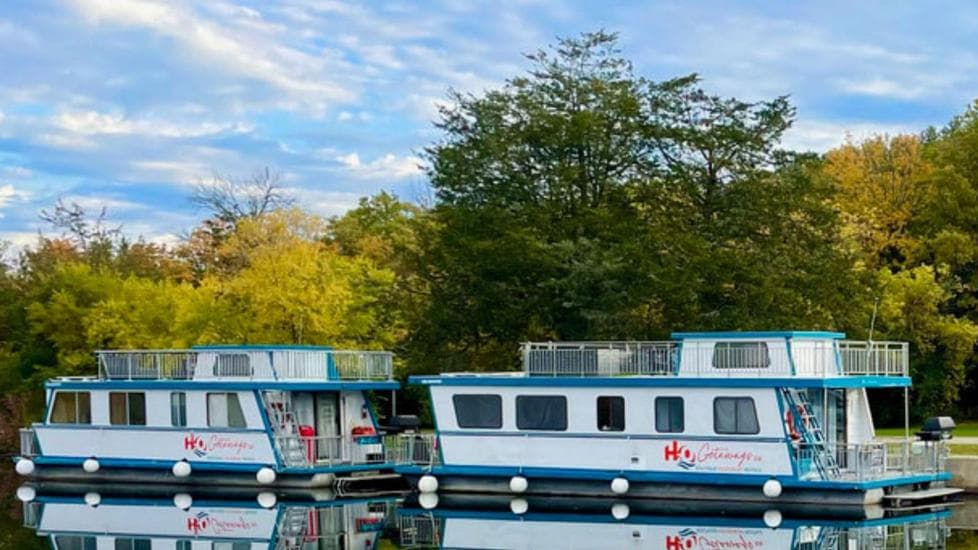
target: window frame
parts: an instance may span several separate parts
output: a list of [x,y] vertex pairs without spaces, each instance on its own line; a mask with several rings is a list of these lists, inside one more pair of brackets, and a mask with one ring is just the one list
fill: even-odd
[[[53,395],[47,417],[48,424],[63,425],[92,425],[91,408],[91,391],[56,390]],[[53,418],[56,408],[57,398],[63,396],[72,395],[74,407],[73,421],[64,422],[62,421],[54,421]],[[87,421],[81,421],[82,415],[81,400],[78,398],[83,394],[87,397]]]
[[[211,428],[234,430],[244,429],[248,429],[248,419],[244,412],[244,410],[237,392],[208,392],[205,394],[207,426]],[[226,403],[226,418],[225,416],[226,425],[220,426],[213,425],[211,421],[211,396],[225,395]],[[233,394],[243,424],[239,426],[237,425],[232,425],[231,421],[232,415],[231,416],[230,398]]]
[[[462,429],[497,430],[502,428],[504,421],[503,415],[502,396],[499,394],[481,394],[457,393],[452,395],[452,403],[457,427]],[[460,419],[459,414],[458,398],[493,398],[496,402],[498,413],[498,425],[463,425]]]
[[[567,401],[567,396],[563,395],[537,394],[531,394],[529,395],[517,395],[515,400],[516,418],[516,425],[518,430],[525,431],[539,431],[562,432],[566,432],[569,424]],[[524,427],[521,423],[521,414],[520,416],[521,404],[528,399],[549,399],[561,401],[563,406],[563,426],[558,428],[544,427]]]
[[[170,421],[172,427],[188,427],[187,404],[187,395],[185,391],[175,391],[170,393]],[[174,398],[179,396],[180,403],[174,404]],[[178,415],[173,414],[177,411]],[[177,408],[175,410],[175,404]]]
[[[146,396],[146,392],[130,391],[111,391],[108,393],[109,411],[109,424],[115,426],[147,426]],[[113,409],[112,398],[115,394],[124,396],[125,410],[125,422],[115,422],[113,419]],[[142,417],[141,422],[133,422],[133,415],[135,410],[132,406],[132,395],[137,395],[141,396],[142,402]]]
[[[713,425],[714,433],[718,435],[757,435],[761,433],[760,421],[757,412],[756,402],[753,396],[716,396],[713,401]],[[730,400],[734,401],[734,413],[733,417],[734,423],[734,431],[731,432],[718,430],[717,422],[718,418],[717,411],[717,403],[722,400]],[[739,403],[745,401],[749,402],[753,413],[756,430],[751,432],[743,431],[739,431]]]
[[[626,432],[626,404],[624,396],[618,395],[598,395],[595,400],[596,412],[596,427],[599,432],[606,433]],[[610,404],[606,408],[611,418],[607,428],[602,428],[601,415],[603,409],[602,404],[602,400],[610,400]],[[614,422],[616,420],[615,415],[616,407],[615,402],[620,408],[620,426]]]
[[[715,342],[711,359],[711,364],[712,368],[720,370],[735,370],[739,369],[752,370],[758,370],[769,369],[771,365],[770,349],[766,341],[748,340],[746,341],[721,341]],[[763,364],[718,364],[718,357],[721,352],[721,348],[726,349],[725,353],[730,353],[734,350],[739,349],[747,349],[750,347],[756,347],[763,352],[764,359]],[[760,358],[760,353],[756,356]]]
[[[653,403],[654,413],[654,425],[656,433],[669,433],[667,434],[685,433],[685,400],[682,396],[670,395],[665,395],[661,396],[656,396]],[[668,430],[663,430],[659,429],[659,409],[658,409],[660,400],[678,400],[680,407],[680,428],[678,431]],[[671,420],[671,408],[670,413],[667,420]]]
[[[252,378],[254,375],[254,366],[251,361],[251,357],[248,353],[238,352],[216,353],[213,368],[213,373],[215,377],[238,378]],[[243,359],[244,365],[235,363]],[[221,364],[225,361],[231,364]]]

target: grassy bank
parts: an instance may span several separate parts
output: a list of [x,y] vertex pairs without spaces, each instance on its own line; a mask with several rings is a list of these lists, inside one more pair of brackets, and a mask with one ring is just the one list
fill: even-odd
[[[978,421],[972,420],[959,422],[953,432],[954,437],[978,437]],[[882,437],[899,437],[903,436],[905,432],[903,427],[894,427],[890,428],[876,428],[876,435]],[[910,430],[911,435],[920,430],[920,425],[911,425]]]

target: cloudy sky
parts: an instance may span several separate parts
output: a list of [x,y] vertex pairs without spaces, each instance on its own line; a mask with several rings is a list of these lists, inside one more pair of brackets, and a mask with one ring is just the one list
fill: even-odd
[[793,147],[823,150],[851,136],[912,131],[944,123],[978,95],[978,10],[966,2],[810,2],[640,1],[568,2],[540,0],[369,2],[321,0],[1,0],[0,21],[0,238],[23,246],[42,228],[36,214],[60,198],[94,210],[104,205],[128,233],[166,242],[174,240],[202,217],[186,199],[194,184],[215,174],[242,176],[266,166],[277,172],[303,206],[325,215],[341,213],[361,197],[385,188],[414,201],[428,196],[417,158],[422,147],[438,137],[430,122],[449,88],[477,93],[527,69],[522,55],[567,35],[602,28],[620,33],[623,53],[634,61],[637,72],[656,80],[698,71],[711,91],[755,100],[790,93],[799,118],[787,141]]

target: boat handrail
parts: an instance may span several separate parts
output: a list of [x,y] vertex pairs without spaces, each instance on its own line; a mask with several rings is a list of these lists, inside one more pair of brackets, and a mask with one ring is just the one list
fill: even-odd
[[805,339],[799,342],[788,339],[739,339],[732,342],[719,338],[715,341],[695,341],[688,344],[681,341],[600,341],[578,342],[527,342],[522,345],[523,372],[527,375],[557,377],[648,376],[738,377],[772,377],[909,376],[909,344],[905,342]]
[[441,464],[440,454],[438,450],[438,439],[436,434],[430,433],[403,433],[384,436],[383,440],[386,462],[397,465],[410,465],[431,466]]
[[[912,440],[890,441],[874,440],[860,443],[842,444],[827,443],[822,445],[799,444],[794,450],[794,458],[799,468],[799,473],[802,477],[809,476],[832,480],[868,481],[886,478],[938,473],[945,472],[949,449],[944,442],[925,442]],[[832,468],[824,468],[827,457],[833,462]]]
[[280,434],[274,436],[277,448],[285,464],[290,467],[304,467],[367,464],[379,464],[384,462],[386,457],[381,447],[379,438],[374,442],[364,444],[348,436],[334,435],[303,436],[298,434]]
[[270,347],[258,349],[229,347],[217,349],[198,349],[100,350],[96,352],[99,368],[99,378],[105,380],[192,380],[196,379],[275,380],[390,380],[393,376],[393,353],[385,351],[315,349],[303,350]]

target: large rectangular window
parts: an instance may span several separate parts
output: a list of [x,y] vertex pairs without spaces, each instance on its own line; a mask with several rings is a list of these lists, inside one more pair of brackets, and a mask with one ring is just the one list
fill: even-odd
[[54,545],[57,550],[97,550],[97,538],[92,536],[60,535],[54,536]]
[[109,392],[110,418],[110,424],[115,425],[146,425],[145,393],[140,392]]
[[247,425],[239,400],[237,393],[207,393],[208,422],[208,426],[213,427],[245,428]]
[[754,400],[748,397],[719,397],[714,400],[714,431],[718,434],[732,434],[751,435],[759,433],[759,427]]
[[625,402],[623,397],[617,396],[601,396],[597,398],[597,428],[601,431],[624,431],[625,427]]
[[152,544],[150,539],[122,538],[116,538],[114,544],[114,550],[151,550]]
[[248,354],[243,353],[217,354],[214,369],[214,376],[219,377],[249,377],[253,376],[253,367],[250,362],[250,358]]
[[49,417],[49,423],[68,424],[91,424],[90,392],[68,392],[58,391],[55,394]]
[[567,430],[567,407],[566,396],[517,396],[516,403],[517,419],[517,428],[523,430],[540,430],[563,431]]
[[502,404],[500,395],[482,394],[458,394],[453,396],[453,402],[458,428],[500,429],[502,425]]
[[684,430],[684,402],[682,397],[657,397],[655,400],[655,421],[656,431],[660,433],[682,433]]
[[171,392],[170,398],[171,426],[182,427],[187,426],[186,393],[182,392]]
[[719,342],[715,344],[712,360],[712,366],[717,369],[767,369],[770,365],[770,360],[768,348],[766,342]]

